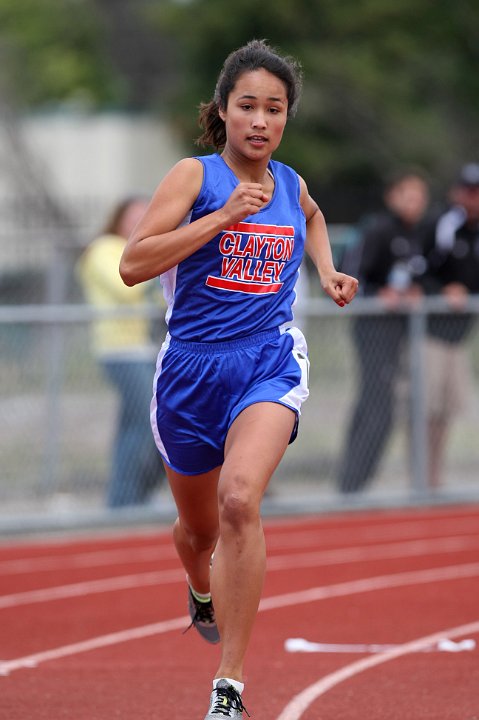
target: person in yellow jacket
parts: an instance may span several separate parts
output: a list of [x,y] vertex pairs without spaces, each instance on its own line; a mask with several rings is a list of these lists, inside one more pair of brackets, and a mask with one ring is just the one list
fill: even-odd
[[[107,504],[111,508],[146,503],[165,476],[161,457],[155,445],[150,426],[149,411],[157,350],[150,337],[151,324],[147,315],[135,314],[130,317],[106,318],[92,321],[92,349],[107,377],[119,394],[119,410],[112,457],[111,473],[107,493]],[[128,237],[147,207],[147,201],[141,198],[131,197],[123,200],[115,207],[103,231],[86,249],[79,260],[77,272],[85,300],[95,308],[102,309],[138,307],[160,301],[160,290],[153,284],[140,284],[135,287],[127,287],[121,279],[118,270],[120,259]]]

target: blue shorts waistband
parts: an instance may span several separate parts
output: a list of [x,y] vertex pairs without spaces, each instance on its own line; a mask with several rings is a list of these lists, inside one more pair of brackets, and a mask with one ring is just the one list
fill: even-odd
[[198,342],[186,341],[170,336],[170,347],[182,349],[189,352],[204,353],[209,354],[221,352],[228,352],[257,345],[264,344],[278,338],[281,334],[278,327],[273,329],[264,331],[228,341],[208,342]]

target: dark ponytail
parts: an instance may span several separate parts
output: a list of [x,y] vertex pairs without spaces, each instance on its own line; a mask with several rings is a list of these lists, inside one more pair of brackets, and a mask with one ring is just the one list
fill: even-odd
[[219,107],[214,99],[208,103],[201,103],[199,115],[199,124],[203,131],[200,137],[196,140],[196,144],[204,146],[210,146],[220,150],[226,145],[226,133],[225,124],[219,114]]

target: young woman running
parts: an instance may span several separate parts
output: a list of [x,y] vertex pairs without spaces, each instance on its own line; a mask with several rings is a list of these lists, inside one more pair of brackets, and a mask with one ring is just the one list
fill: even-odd
[[174,542],[187,574],[189,607],[193,624],[208,642],[221,642],[221,655],[206,720],[242,717],[243,662],[257,612],[265,573],[265,546],[260,513],[261,500],[269,482],[288,445],[296,436],[301,404],[307,397],[307,347],[302,333],[291,325],[296,283],[304,247],[317,267],[322,287],[340,307],[350,302],[357,291],[357,280],[334,269],[324,217],[295,170],[270,158],[279,146],[288,117],[294,114],[300,97],[301,75],[297,62],[281,56],[265,42],[254,40],[229,55],[218,78],[213,100],[200,108],[200,124],[204,132],[198,142],[217,149],[216,154],[180,160],[160,183],[145,214],[127,243],[120,265],[121,276],[128,286],[160,276],[168,306],[169,331],[158,357],[151,413],[153,431],[179,513],[174,528]]

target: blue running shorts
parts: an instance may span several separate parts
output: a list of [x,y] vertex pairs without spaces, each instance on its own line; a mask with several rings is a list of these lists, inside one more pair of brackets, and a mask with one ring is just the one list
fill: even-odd
[[156,444],[165,462],[174,470],[182,474],[191,475],[201,474],[221,465],[224,460],[224,446],[229,427],[246,407],[259,402],[273,402],[282,404],[294,410],[297,419],[290,443],[296,436],[301,404],[308,396],[308,362],[306,340],[299,329],[291,327],[286,329],[275,329],[232,341],[211,343],[186,342],[167,336],[158,356],[151,406],[151,423]]

